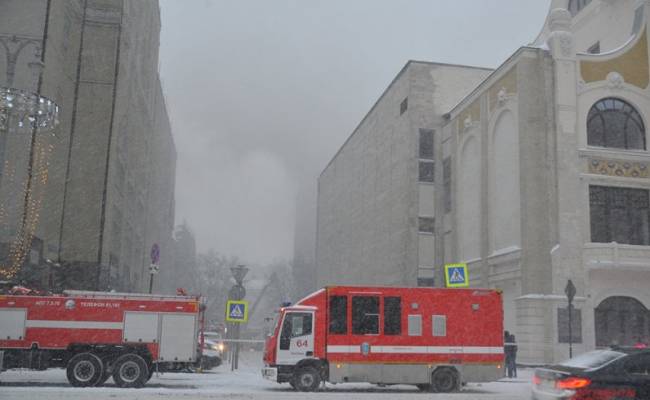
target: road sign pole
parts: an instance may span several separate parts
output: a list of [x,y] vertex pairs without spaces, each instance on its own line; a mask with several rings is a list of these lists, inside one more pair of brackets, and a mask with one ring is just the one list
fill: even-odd
[[567,284],[565,288],[565,293],[567,297],[568,303],[568,317],[569,349],[569,358],[572,358],[572,346],[573,342],[572,327],[572,303],[577,291],[575,286],[571,280],[568,280]]
[[[246,292],[243,286],[243,280],[249,269],[243,265],[239,265],[231,268],[231,272],[236,283],[231,289],[229,293],[229,300],[235,301],[231,314],[231,302],[227,302],[227,320],[234,322],[233,331],[234,340],[239,340],[240,338],[241,323],[246,322],[248,314],[248,306],[245,301],[237,303],[237,301],[241,301],[245,296]],[[238,369],[238,362],[240,346],[240,342],[236,341],[232,352],[231,363],[231,371]],[[243,316],[242,313],[242,306],[243,310]],[[237,317],[232,319],[231,317]]]
[[155,273],[157,273],[159,263],[160,259],[160,246],[155,242],[152,246],[150,253],[151,262],[150,271],[149,294],[152,294],[153,284],[153,277]]

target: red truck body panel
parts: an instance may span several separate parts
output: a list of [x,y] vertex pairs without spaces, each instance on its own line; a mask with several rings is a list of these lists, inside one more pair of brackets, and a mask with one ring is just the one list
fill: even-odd
[[[379,382],[377,376],[390,376],[392,380],[399,379],[401,367],[389,367],[399,365],[416,368],[420,365],[433,371],[439,366],[457,366],[463,377],[477,381],[489,381],[500,377],[504,361],[503,320],[502,297],[500,291],[483,289],[454,289],[339,286],[322,289],[299,301],[296,305],[283,308],[273,335],[267,342],[264,360],[268,367],[265,373],[281,382],[286,381],[292,364],[297,365],[309,360],[321,360],[329,366],[329,380],[346,382],[370,376],[369,381]],[[291,341],[290,352],[284,351],[282,360],[277,353],[283,331],[282,327],[286,316],[290,314],[299,317],[313,313],[313,334],[298,337],[296,348]],[[336,323],[346,325],[338,333],[330,328],[330,322],[334,318],[330,302],[334,296],[344,303],[345,314],[339,310]],[[365,297],[371,297],[372,309],[362,318],[354,315],[363,306],[353,305],[363,303]],[[360,320],[369,316],[372,333],[359,333]],[[313,341],[313,355],[310,351],[300,353],[301,348],[312,349],[309,340]],[[388,297],[392,308],[390,312],[385,307]],[[304,327],[299,327],[297,335],[304,335]],[[427,374],[421,369],[413,369],[418,373]],[[437,327],[434,333],[434,319]]]
[[[142,313],[155,313],[194,314],[198,316],[199,310],[199,299],[194,297],[135,295],[129,294],[119,295],[108,293],[104,295],[95,293],[91,295],[78,294],[49,296],[22,296],[0,295],[0,311],[22,310],[26,312],[23,334],[14,338],[0,337],[0,349],[29,349],[35,346],[40,349],[65,350],[74,345],[122,345],[131,343],[124,339],[125,312]],[[159,343],[155,342],[146,343],[136,342],[138,344],[147,346],[154,360],[158,359]]]

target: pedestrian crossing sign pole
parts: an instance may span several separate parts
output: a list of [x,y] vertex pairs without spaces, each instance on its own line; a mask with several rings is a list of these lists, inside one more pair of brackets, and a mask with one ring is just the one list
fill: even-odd
[[246,323],[248,319],[248,301],[238,301],[230,300],[227,302],[226,313],[226,321],[236,323]]
[[467,268],[467,264],[461,263],[459,264],[446,264],[444,268],[445,268],[445,279],[446,287],[450,288],[469,287],[469,277]]

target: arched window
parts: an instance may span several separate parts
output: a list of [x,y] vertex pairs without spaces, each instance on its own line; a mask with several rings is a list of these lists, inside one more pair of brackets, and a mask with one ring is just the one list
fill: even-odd
[[570,13],[574,16],[579,12],[591,2],[591,0],[570,0],[569,3],[568,9]]
[[625,149],[640,149],[644,150],[646,148],[645,129],[643,121],[637,110],[627,102],[616,98],[607,98],[599,101],[592,107],[588,115],[587,124],[588,144],[592,146],[607,147]]

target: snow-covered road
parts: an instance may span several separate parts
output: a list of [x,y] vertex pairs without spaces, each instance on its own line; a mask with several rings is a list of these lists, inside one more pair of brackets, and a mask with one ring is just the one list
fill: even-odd
[[470,384],[460,393],[452,394],[439,394],[421,393],[416,388],[408,386],[377,387],[376,385],[364,384],[328,385],[319,392],[306,394],[294,392],[288,384],[281,385],[263,380],[260,375],[261,357],[259,353],[245,354],[240,363],[240,369],[234,373],[225,365],[203,374],[191,374],[171,373],[154,376],[144,389],[124,389],[116,388],[110,379],[103,388],[73,388],[68,385],[64,370],[56,369],[41,372],[22,370],[6,371],[0,374],[0,400],[112,400],[116,399],[151,400],[181,399],[185,400],[216,399],[252,399],[257,400],[302,399],[379,399],[393,400],[412,399],[441,399],[468,400],[472,399],[499,400],[521,400],[530,398],[530,382],[531,370],[521,370],[519,379],[507,380],[485,384]]

